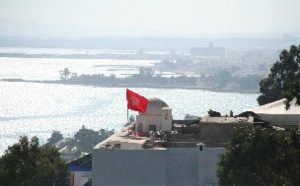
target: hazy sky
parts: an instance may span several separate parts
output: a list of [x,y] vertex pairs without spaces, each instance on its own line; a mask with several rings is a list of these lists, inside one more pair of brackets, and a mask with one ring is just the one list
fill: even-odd
[[220,33],[235,33],[239,34],[244,33],[289,33],[300,34],[300,0],[0,0],[0,19],[31,21],[42,23],[50,23],[95,28],[99,28],[111,32],[110,34],[118,33],[120,35],[185,35],[217,34]]

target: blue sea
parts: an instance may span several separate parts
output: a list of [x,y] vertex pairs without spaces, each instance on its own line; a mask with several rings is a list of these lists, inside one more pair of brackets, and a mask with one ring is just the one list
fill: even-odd
[[[59,131],[66,137],[72,137],[83,125],[87,128],[98,130],[102,128],[120,130],[126,122],[127,115],[126,98],[126,88],[113,88],[86,86],[33,83],[19,82],[8,82],[0,81],[0,156],[8,146],[18,141],[19,137],[25,135],[29,137],[37,136],[42,144],[46,143],[48,138],[50,138],[53,131]],[[144,66],[150,66],[159,61],[144,60],[81,59],[21,58],[10,58],[4,57],[0,59],[0,79],[11,78],[19,78],[29,80],[54,80],[60,78],[59,71],[69,67],[70,72],[75,72],[79,75],[84,74],[103,74],[108,75],[115,74],[119,77],[126,76],[138,72],[138,68]],[[258,94],[225,93],[202,90],[182,89],[169,89],[137,88],[127,87],[130,89],[148,98],[155,97],[163,99],[172,109],[174,119],[183,119],[186,114],[201,116],[206,115],[208,110],[211,109],[221,112],[222,115],[229,114],[230,109],[236,114],[243,112],[247,108],[256,107]],[[136,115],[138,112],[129,111],[129,115]]]

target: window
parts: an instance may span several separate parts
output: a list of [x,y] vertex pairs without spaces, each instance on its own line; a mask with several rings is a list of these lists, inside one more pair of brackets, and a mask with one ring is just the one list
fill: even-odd
[[112,149],[121,149],[121,144],[114,144],[114,148]]
[[156,131],[156,125],[149,125],[149,131],[157,132]]

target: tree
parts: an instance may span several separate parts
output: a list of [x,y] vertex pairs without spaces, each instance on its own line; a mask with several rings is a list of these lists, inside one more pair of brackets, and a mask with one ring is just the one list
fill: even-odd
[[219,178],[219,185],[254,185],[258,186],[263,185],[300,185],[300,133],[294,130],[288,132],[284,131],[274,130],[269,128],[253,127],[247,127],[245,128],[238,128],[233,130],[230,136],[229,142],[227,144],[227,151],[220,156],[220,160],[218,166],[217,174]]
[[270,72],[267,77],[261,80],[259,86],[260,84],[260,91],[262,94],[257,99],[258,103],[261,105],[275,101],[286,97],[286,108],[289,108],[292,100],[296,98],[296,104],[300,105],[300,50],[300,46],[291,45],[289,50],[284,50],[280,53],[279,57],[279,61],[278,61],[271,67]]
[[38,169],[40,177],[40,182],[39,180],[40,185],[57,185],[55,186],[62,185],[68,185],[68,173],[66,168],[66,164],[62,158],[61,159],[60,154],[56,148],[52,146],[46,146],[46,147],[42,149],[40,156],[40,163]]
[[59,71],[60,75],[61,75],[61,79],[66,80],[69,76],[71,73],[68,68],[64,68],[66,69]]
[[91,152],[93,148],[96,144],[100,142],[101,137],[98,132],[91,129],[86,129],[85,126],[82,126],[82,127],[74,136],[75,143],[80,152]]
[[37,137],[33,137],[29,142],[28,137],[24,136],[20,138],[19,142],[8,148],[0,159],[0,176],[1,184],[8,186],[17,186],[22,185],[27,186],[34,185],[38,186],[57,185],[68,185],[67,170],[64,161],[60,157],[60,155],[57,149],[53,147],[47,147],[43,148],[39,147],[39,141]]
[[95,130],[85,128],[85,126],[81,126],[83,127],[77,131],[74,136],[74,139],[70,140],[67,144],[67,149],[70,151],[72,151],[73,155],[77,156],[81,156],[82,153],[87,153],[85,152],[91,153],[94,146],[106,139],[113,134],[114,134],[114,129],[109,131],[105,129],[101,129],[98,131],[93,131]]

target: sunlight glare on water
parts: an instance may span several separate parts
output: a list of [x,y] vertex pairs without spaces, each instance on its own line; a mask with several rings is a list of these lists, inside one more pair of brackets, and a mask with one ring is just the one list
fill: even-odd
[[[125,124],[127,115],[126,98],[126,88],[108,88],[85,86],[59,85],[34,83],[0,82],[0,93],[1,97],[0,104],[0,129],[1,133],[0,152],[4,151],[7,147],[7,145],[17,141],[20,135],[26,135],[30,137],[38,136],[41,142],[45,143],[50,136],[53,130],[58,130],[65,136],[73,136],[83,125],[94,130],[107,129],[114,129],[118,130]],[[131,89],[148,98],[157,97],[165,101],[172,108],[174,119],[182,119],[186,114],[190,114],[200,116],[207,114],[207,110],[211,109],[219,111],[224,115],[229,113],[232,109],[236,115],[245,109],[257,106],[256,100],[257,94],[220,93],[201,90],[167,89],[131,88]],[[131,110],[129,113],[133,115],[138,114]]]
[[[126,122],[127,115],[126,94],[126,88],[111,88],[87,86],[34,83],[0,81],[0,155],[10,145],[18,141],[19,136],[25,135],[29,137],[37,136],[42,144],[46,143],[54,129],[61,132],[66,137],[71,137],[84,125],[88,128],[95,130],[99,130],[102,128],[119,130]],[[156,61],[146,60],[111,60],[99,59],[95,60],[87,59],[48,59],[38,58],[34,59],[24,58],[0,58],[0,79],[7,78],[19,78],[29,80],[54,80],[59,79],[59,71],[65,68],[69,68],[71,72],[76,72],[79,74],[92,74],[103,73],[107,75],[115,73],[121,76],[125,73],[133,73],[131,70],[127,71],[129,67],[136,69],[142,66],[151,66]],[[221,112],[223,115],[228,114],[231,109],[236,115],[248,108],[257,107],[257,94],[221,93],[201,90],[185,89],[167,89],[135,88],[127,87],[147,98],[156,97],[165,101],[172,109],[174,119],[183,119],[186,114],[201,116],[206,115],[208,110],[211,109]],[[136,111],[129,111],[129,115],[137,115]],[[107,70],[119,68],[120,70],[109,71]]]

